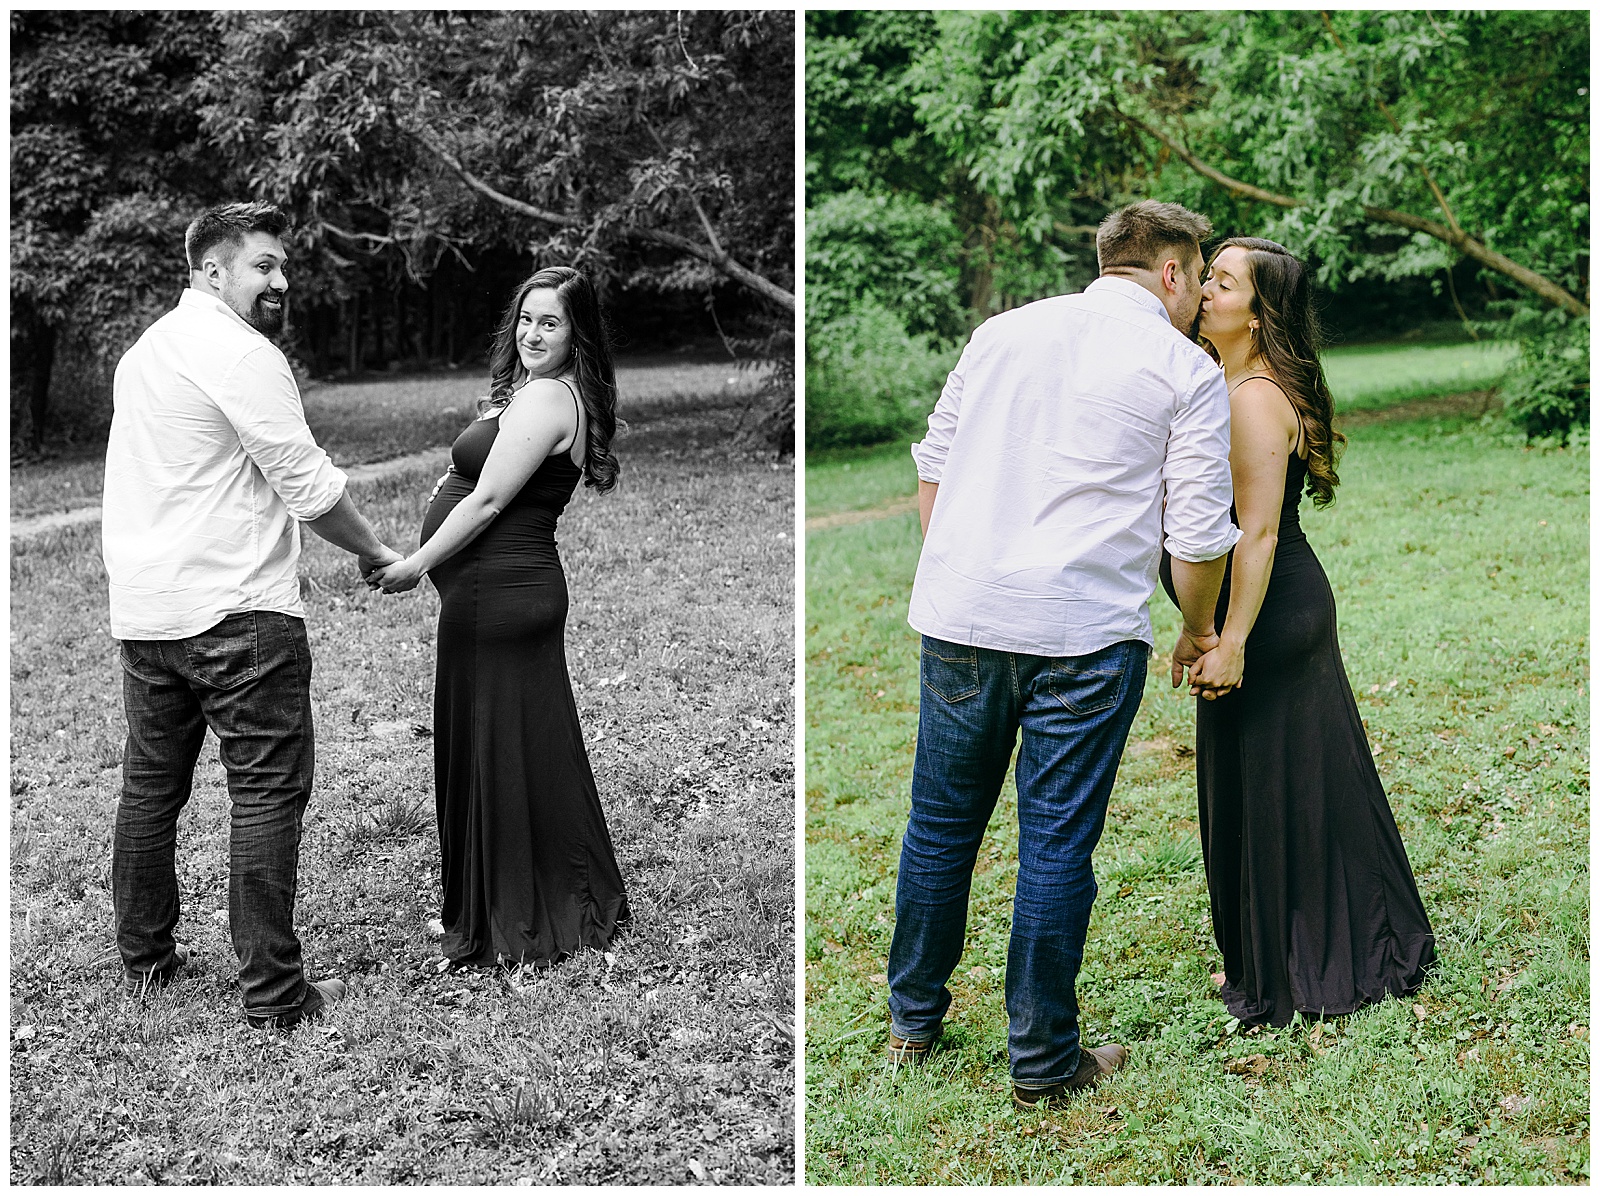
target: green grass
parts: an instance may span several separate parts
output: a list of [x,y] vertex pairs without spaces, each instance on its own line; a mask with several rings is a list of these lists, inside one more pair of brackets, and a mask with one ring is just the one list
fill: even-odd
[[[729,447],[738,409],[712,404],[639,425],[618,444],[624,478],[611,496],[578,493],[559,534],[573,598],[566,643],[585,734],[636,922],[607,952],[587,951],[546,972],[444,974],[425,922],[440,912],[430,743],[381,724],[430,723],[436,596],[429,585],[395,598],[368,592],[347,556],[309,535],[303,565],[314,657],[319,776],[303,843],[297,915],[311,973],[349,978],[352,993],[325,1021],[287,1034],[249,1030],[243,1020],[226,926],[227,796],[211,744],[180,827],[181,938],[195,948],[188,978],[143,1002],[122,997],[107,876],[124,722],[96,528],[77,528],[12,547],[10,1166],[13,1182],[306,1183],[785,1183],[794,1180],[793,469]],[[358,488],[357,501],[392,542],[413,544],[432,475],[416,471]]]
[[[341,466],[379,461],[452,442],[475,412],[475,400],[488,392],[488,374],[482,370],[386,377],[310,386],[302,395],[308,422],[318,441]],[[744,407],[758,400],[761,368],[738,368],[729,363],[642,356],[618,361],[619,414],[625,421],[654,421],[665,415]],[[104,444],[73,447],[57,458],[12,464],[10,510],[13,519],[63,511],[99,502],[104,472]],[[759,412],[747,414],[749,424]]]
[[[918,713],[917,641],[904,616],[920,543],[914,514],[808,534],[806,614],[806,1177],[810,1183],[1578,1183],[1589,1177],[1588,471],[1585,451],[1526,449],[1516,436],[1460,421],[1353,427],[1337,506],[1304,521],[1335,588],[1346,665],[1439,945],[1440,969],[1418,994],[1315,1027],[1239,1032],[1207,978],[1221,964],[1211,936],[1194,801],[1192,702],[1160,681],[1177,622],[1163,597],[1152,602],[1158,648],[1095,864],[1100,883],[1079,990],[1086,1040],[1128,1044],[1130,1065],[1095,1093],[1041,1114],[1020,1115],[1010,1106],[1003,980],[1016,863],[1014,790],[1002,796],[974,877],[967,949],[951,983],[955,1001],[942,1045],[921,1073],[893,1073],[883,1058],[887,1021],[884,973]],[[888,470],[890,458],[868,454],[807,472],[812,513],[865,500],[861,471]]]
[[[1385,344],[1332,349],[1323,355],[1326,374],[1339,413],[1370,413],[1405,402],[1493,386],[1517,350],[1507,342],[1435,345]],[[922,435],[920,431],[905,441],[813,453],[807,458],[806,518],[848,511],[867,510],[916,491],[916,473],[907,445]]]
[[1344,412],[1365,411],[1412,399],[1494,387],[1518,354],[1515,342],[1491,341],[1438,345],[1408,345],[1382,344],[1332,348],[1323,354],[1324,372],[1337,410]]

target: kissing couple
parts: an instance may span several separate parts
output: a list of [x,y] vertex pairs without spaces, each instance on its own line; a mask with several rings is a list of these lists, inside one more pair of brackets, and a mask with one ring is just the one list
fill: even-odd
[[990,318],[973,333],[915,446],[923,542],[908,619],[922,637],[920,714],[888,969],[891,1061],[920,1064],[933,1052],[952,1000],[946,984],[962,954],[973,865],[1015,747],[1019,859],[1005,986],[1013,1101],[1024,1109],[1089,1087],[1127,1062],[1122,1044],[1081,1045],[1075,985],[1097,888],[1092,864],[1120,759],[1143,694],[1153,638],[1148,604],[1159,579],[1183,616],[1170,677],[1195,695],[1199,822],[1225,1006],[1243,1023],[1283,1026],[1295,1016],[1332,1017],[1417,988],[1435,961],[1434,937],[1369,748],[1338,648],[1333,593],[1298,519],[1302,493],[1318,508],[1333,502],[1338,450],[1305,264],[1277,242],[1230,237],[1203,258],[1211,221],[1178,205],[1144,200],[1109,214],[1096,232],[1100,276],[1080,294],[1051,297]]
[[562,641],[569,597],[553,531],[580,479],[603,493],[615,485],[616,381],[603,318],[590,279],[564,265],[537,270],[512,293],[490,357],[490,394],[452,447],[451,468],[429,497],[418,550],[406,557],[381,542],[347,493],[347,478],[313,439],[287,357],[272,341],[285,328],[288,217],[271,203],[235,203],[206,210],[186,229],[187,289],[118,361],[101,520],[113,635],[119,640],[128,728],[111,868],[117,943],[127,990],[135,996],[173,981],[189,963],[189,949],[173,937],[180,914],[174,856],[178,823],[207,727],[217,735],[231,801],[228,919],[247,1021],[257,1027],[291,1028],[347,996],[341,979],[308,980],[294,923],[302,822],[313,791],[312,663],[299,578],[300,524],[354,556],[369,587],[398,594],[429,575],[441,597],[435,696],[435,781],[441,856],[443,953],[454,966],[552,963],[583,947],[605,947],[630,912],[578,722]]

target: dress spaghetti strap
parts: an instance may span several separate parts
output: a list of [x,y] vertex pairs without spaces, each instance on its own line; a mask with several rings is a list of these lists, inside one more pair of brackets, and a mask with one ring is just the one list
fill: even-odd
[[[558,378],[567,388],[572,395],[575,406],[575,418],[574,447],[578,433],[582,426],[582,416],[581,403],[575,388],[564,378]],[[566,453],[567,458],[571,462],[571,446]],[[582,467],[573,462],[575,467],[581,469]]]
[[[1258,374],[1239,379],[1233,385],[1235,389],[1244,382],[1259,379],[1268,381],[1283,393],[1286,399],[1289,398],[1287,390],[1272,375]],[[1299,412],[1290,399],[1291,407],[1295,414],[1297,425],[1297,438],[1295,446],[1295,456],[1300,456],[1299,449],[1305,438],[1304,424]]]

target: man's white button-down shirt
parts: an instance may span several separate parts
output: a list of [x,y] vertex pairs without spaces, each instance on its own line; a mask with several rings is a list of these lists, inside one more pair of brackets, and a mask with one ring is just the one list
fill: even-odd
[[119,361],[114,380],[114,411],[108,444],[103,506],[103,555],[109,578],[111,630],[118,639],[181,639],[203,632],[231,613],[264,609],[304,617],[296,568],[300,550],[298,521],[315,519],[335,507],[348,479],[317,445],[306,423],[298,388],[284,354],[218,298],[186,288],[177,307],[153,324]]
[[1101,277],[1080,294],[1048,298],[991,318],[975,330],[929,419],[927,436],[912,448],[920,479],[940,485],[912,589],[909,622],[920,633],[957,643],[1042,656],[1080,656],[1126,639],[1153,643],[1148,604],[1157,583],[1161,545],[1181,561],[1201,562],[1227,554],[1241,534],[1230,518],[1229,401],[1223,373],[1208,355],[1174,327],[1158,297],[1125,278]]

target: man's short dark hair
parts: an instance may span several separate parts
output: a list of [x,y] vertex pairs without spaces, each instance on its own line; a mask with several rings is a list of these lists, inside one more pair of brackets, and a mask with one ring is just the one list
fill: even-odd
[[228,244],[232,250],[237,250],[247,233],[262,232],[281,238],[289,224],[288,216],[276,205],[265,202],[243,202],[217,206],[206,210],[189,225],[185,237],[185,248],[188,267],[192,271],[199,269],[207,253],[221,244]]
[[1157,271],[1163,262],[1174,255],[1188,265],[1200,255],[1200,243],[1212,234],[1212,225],[1209,219],[1177,204],[1144,199],[1109,214],[1099,226],[1096,239],[1100,272],[1120,266]]

